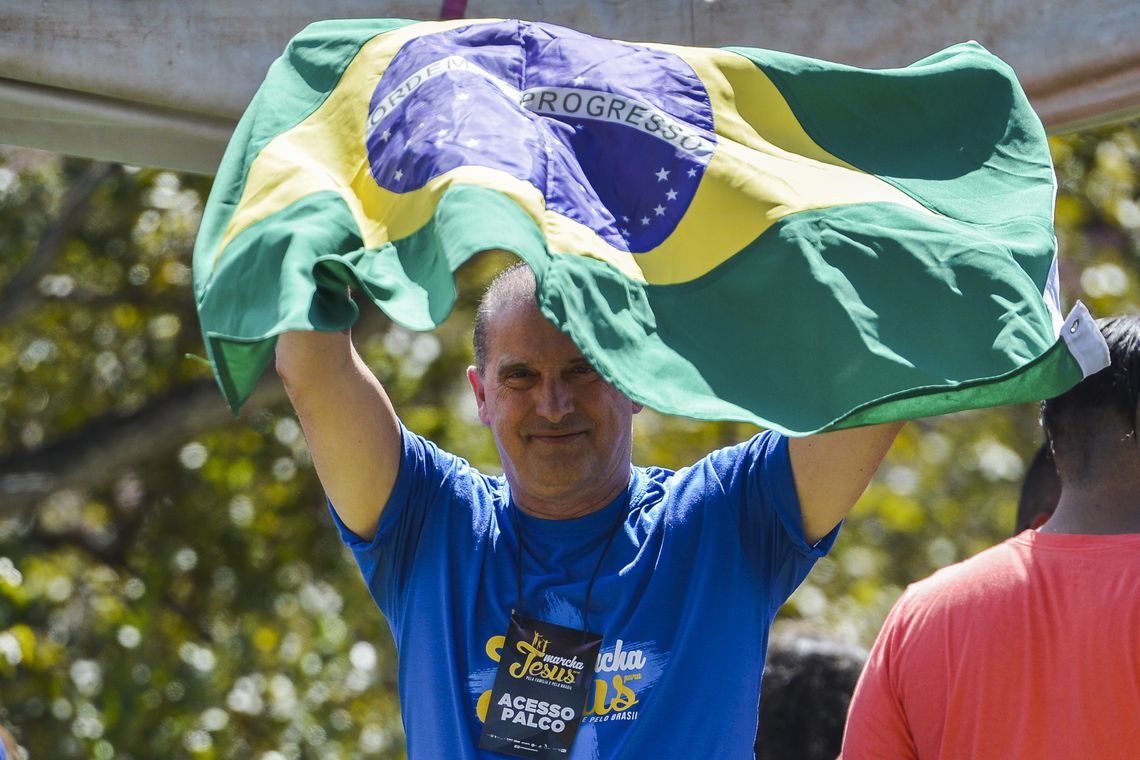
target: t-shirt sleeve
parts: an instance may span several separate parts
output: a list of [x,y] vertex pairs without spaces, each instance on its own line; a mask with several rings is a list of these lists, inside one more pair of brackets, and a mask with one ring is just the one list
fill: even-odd
[[829,551],[839,532],[839,525],[817,542],[809,543],[804,535],[800,505],[793,477],[787,438],[773,431],[767,431],[738,446],[722,451],[731,461],[727,485],[731,492],[741,492],[743,504],[742,528],[747,550],[753,552],[756,564],[766,571],[772,607],[778,607],[802,582],[817,560]]
[[788,438],[773,431],[769,431],[754,438],[750,443],[757,450],[751,459],[755,464],[756,471],[749,481],[763,486],[759,500],[768,502],[779,523],[781,529],[794,550],[817,560],[829,552],[839,533],[840,524],[818,541],[809,545],[803,530],[801,505],[795,485],[789,452]]
[[898,651],[899,643],[904,637],[905,617],[903,610],[906,596],[892,610],[878,636],[857,685],[850,704],[843,741],[841,760],[878,760],[882,758],[917,759],[917,752],[896,683],[899,673]]
[[401,424],[403,448],[397,478],[390,496],[381,513],[375,537],[370,541],[363,539],[344,525],[330,501],[330,510],[343,541],[352,551],[367,585],[379,608],[391,619],[395,612],[431,512],[446,500],[446,492],[458,469],[468,467],[464,461],[441,450],[429,441],[411,432]]

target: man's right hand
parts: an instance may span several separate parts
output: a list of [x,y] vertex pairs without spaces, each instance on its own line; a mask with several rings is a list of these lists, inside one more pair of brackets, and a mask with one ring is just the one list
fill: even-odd
[[402,447],[398,418],[385,391],[357,353],[348,333],[299,331],[284,333],[277,338],[276,368],[300,421],[318,476],[335,510],[345,525],[363,539],[370,540],[376,533],[380,514],[390,495],[398,473]]

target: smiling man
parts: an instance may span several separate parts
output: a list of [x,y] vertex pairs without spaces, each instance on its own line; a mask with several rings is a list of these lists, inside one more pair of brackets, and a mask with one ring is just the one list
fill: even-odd
[[507,755],[545,758],[752,757],[761,668],[773,615],[835,540],[839,524],[866,486],[901,426],[871,427],[791,440],[768,431],[677,471],[632,465],[632,417],[642,408],[604,380],[572,341],[544,319],[535,302],[533,273],[517,264],[492,283],[476,316],[475,365],[467,370],[482,422],[490,428],[502,460],[503,477],[486,475],[403,427],[380,385],[343,334],[287,333],[279,339],[277,365],[302,424],[335,518],[395,636],[399,659],[399,687],[410,758],[492,758]]
[[[478,311],[474,338],[476,365],[467,371],[478,405],[480,421],[491,428],[515,500],[534,516],[557,519],[576,518],[599,510],[627,487],[632,456],[632,416],[642,409],[601,378],[570,338],[557,330],[539,311],[533,296],[533,281],[528,268],[518,267],[485,298]],[[514,287],[504,287],[514,277]]]

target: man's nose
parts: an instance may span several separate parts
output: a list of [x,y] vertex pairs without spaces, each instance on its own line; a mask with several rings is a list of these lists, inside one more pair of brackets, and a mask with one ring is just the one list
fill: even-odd
[[561,377],[545,378],[540,385],[536,411],[538,415],[549,422],[556,423],[571,413],[574,407],[571,388]]

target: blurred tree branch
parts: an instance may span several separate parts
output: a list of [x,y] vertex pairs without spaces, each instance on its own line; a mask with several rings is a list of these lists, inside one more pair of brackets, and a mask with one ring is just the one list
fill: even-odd
[[[233,418],[213,380],[201,380],[180,387],[153,399],[136,412],[126,416],[111,415],[91,422],[74,434],[34,451],[12,453],[0,460],[0,515],[11,514],[31,508],[51,493],[69,487],[97,488],[110,482],[125,470],[151,459],[169,454],[194,437],[226,425]],[[245,406],[246,413],[281,403],[286,399],[283,387],[274,373],[267,373]]]
[[[231,423],[233,418],[212,378],[177,386],[167,393],[152,399],[136,412],[125,416],[111,415],[90,421],[73,434],[31,451],[16,451],[0,457],[0,517],[30,510],[51,493],[67,488],[93,489],[108,484],[124,472],[154,458],[167,456],[195,437]],[[284,388],[274,372],[269,369],[244,407],[242,416],[286,402]],[[356,340],[366,340],[368,335],[390,328],[391,322],[378,308],[363,308],[353,331]]]
[[48,272],[69,239],[81,222],[97,191],[103,182],[122,171],[120,164],[96,163],[87,170],[84,175],[71,185],[63,197],[53,222],[41,235],[29,259],[0,293],[0,325],[9,322],[37,301],[39,280]]

